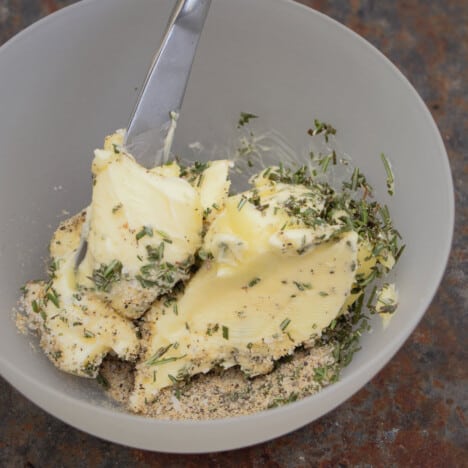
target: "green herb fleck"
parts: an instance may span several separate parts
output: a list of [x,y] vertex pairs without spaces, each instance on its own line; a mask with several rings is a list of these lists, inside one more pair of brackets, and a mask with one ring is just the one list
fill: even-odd
[[280,329],[283,331],[287,328],[291,321],[289,318],[285,318],[281,323],[280,325]]
[[94,338],[95,336],[95,335],[92,331],[85,329],[84,328],[83,334],[85,338]]
[[36,300],[32,300],[31,304],[32,308],[32,309],[35,313],[39,313],[41,310],[41,308]]
[[153,237],[153,229],[149,226],[143,226],[143,227],[136,235],[136,240],[138,241],[145,236],[152,237]]
[[303,291],[308,290],[306,289],[311,289],[312,287],[310,283],[303,283],[295,281],[293,281],[298,290]]
[[261,278],[257,277],[253,278],[248,284],[247,287],[250,288],[251,288],[258,284],[261,280]]
[[156,230],[156,233],[162,238],[163,242],[170,243],[172,243],[172,241],[169,235],[163,231],[161,230]]
[[98,291],[109,292],[113,283],[118,281],[121,279],[122,263],[118,260],[113,260],[109,265],[101,264],[100,268],[94,270],[91,279],[94,283]]
[[241,112],[240,115],[240,119],[239,117],[237,128],[239,128],[243,127],[247,124],[248,124],[251,119],[255,119],[259,117],[258,116],[250,113]]
[[240,211],[243,207],[247,201],[247,197],[246,199],[244,196],[242,196],[239,201],[238,206],[237,204],[237,209]]
[[154,364],[154,362],[157,362],[173,345],[172,343],[164,347],[159,348],[154,355],[149,358],[146,362],[146,365],[150,366]]
[[222,335],[224,339],[229,340],[229,328],[223,325],[222,328]]
[[98,384],[102,386],[105,390],[109,389],[110,385],[107,379],[100,373],[98,373],[97,377],[96,375],[96,380]]
[[315,128],[313,129],[309,129],[308,132],[309,135],[314,136],[319,134],[323,134],[326,142],[330,141],[329,140],[329,136],[331,135],[335,135],[336,133],[336,129],[331,125],[327,123],[321,121],[317,119],[314,119],[314,124]]
[[158,366],[162,365],[179,360],[180,359],[182,359],[187,356],[185,355],[181,355],[183,356],[174,356],[166,358],[163,358],[159,360],[151,361],[151,363],[145,363],[149,366]]
[[50,288],[46,295],[47,299],[51,301],[55,306],[55,307],[59,308],[60,306],[59,302],[58,295],[54,289],[52,288]]
[[386,180],[387,190],[390,196],[394,194],[394,175],[389,161],[386,157],[384,153],[381,153],[381,158],[386,172],[387,178]]
[[115,205],[112,209],[112,213],[114,214],[118,211],[123,207],[122,203],[119,203]]

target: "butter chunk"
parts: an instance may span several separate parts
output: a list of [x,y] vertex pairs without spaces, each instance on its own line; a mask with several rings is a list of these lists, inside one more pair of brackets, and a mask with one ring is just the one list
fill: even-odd
[[106,139],[105,149],[96,151],[93,166],[94,184],[92,202],[88,210],[87,254],[79,269],[79,283],[89,289],[94,289],[97,296],[110,304],[119,314],[132,319],[140,317],[158,296],[171,290],[176,283],[188,277],[188,270],[193,263],[195,254],[201,245],[201,236],[203,224],[203,210],[198,191],[185,180],[179,177],[180,169],[176,163],[149,170],[141,166],[121,148],[121,133]]
[[[289,216],[283,206],[292,196],[305,195],[305,188],[290,186],[290,192],[283,184],[275,187],[266,187],[271,193],[251,191],[228,198],[225,207],[210,226],[205,238],[203,248],[210,256],[186,286],[184,293],[175,298],[165,298],[155,304],[145,317],[144,353],[137,367],[135,389],[130,400],[131,408],[140,412],[147,402],[153,401],[160,389],[172,385],[194,374],[207,372],[217,365],[227,368],[237,365],[250,376],[271,372],[274,361],[293,352],[296,347],[314,340],[339,314],[354,282],[358,248],[358,235],[354,232],[343,233],[334,238],[317,236],[318,231],[304,226]],[[305,235],[308,242],[307,248],[303,248],[302,241],[281,243],[277,240],[289,230],[283,227],[289,222],[293,229],[302,229],[300,239]],[[314,196],[307,196],[310,203],[314,203]],[[298,238],[297,231],[289,237]]]
[[50,251],[53,262],[52,276],[49,283],[42,282],[28,283],[23,301],[30,328],[36,329],[40,335],[40,344],[48,357],[58,368],[66,372],[85,377],[96,377],[99,366],[105,356],[111,351],[124,360],[135,360],[139,350],[139,342],[136,329],[132,322],[120,316],[113,309],[97,298],[86,294],[79,290],[75,281],[74,269],[76,256],[80,243],[81,232],[85,217],[85,211],[60,225],[51,242]]

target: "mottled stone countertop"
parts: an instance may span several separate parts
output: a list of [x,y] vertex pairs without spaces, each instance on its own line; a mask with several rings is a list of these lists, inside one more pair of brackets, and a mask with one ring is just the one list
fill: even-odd
[[[422,321],[395,358],[368,384],[352,398],[331,413],[293,433],[264,444],[235,451],[203,455],[170,455],[131,449],[103,441],[66,425],[41,410],[0,379],[0,467],[151,466],[283,466],[288,467],[311,466],[388,466],[455,467],[468,466],[468,355],[467,351],[468,263],[468,0],[300,0],[305,4],[331,16],[363,36],[389,57],[412,82],[430,109],[439,127],[448,152],[454,178],[457,211],[454,242],[447,270],[437,294]],[[74,0],[0,0],[0,39],[2,43],[37,19],[74,2]]]

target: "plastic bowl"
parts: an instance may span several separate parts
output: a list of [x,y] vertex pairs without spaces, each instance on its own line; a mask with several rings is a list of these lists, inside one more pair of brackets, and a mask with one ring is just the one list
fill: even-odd
[[[190,81],[176,138],[176,150],[195,140],[222,146],[231,136],[240,111],[253,112],[261,116],[264,128],[275,128],[300,148],[306,140],[305,132],[315,117],[336,125],[340,144],[378,190],[378,200],[388,204],[407,247],[395,274],[402,304],[386,330],[375,320],[373,333],[363,336],[361,350],[343,374],[341,380],[316,395],[280,408],[244,417],[202,422],[165,422],[127,414],[107,400],[92,382],[58,372],[38,349],[30,346],[31,340],[16,331],[11,312],[17,302],[20,286],[29,279],[43,276],[48,241],[59,220],[87,205],[91,192],[90,167],[93,149],[101,145],[103,137],[117,128],[125,126],[170,12],[171,2],[112,0],[87,0],[64,9],[30,27],[0,48],[0,140],[3,144],[0,159],[0,301],[2,312],[0,330],[0,369],[3,376],[33,402],[65,422],[104,439],[139,448],[170,452],[201,452],[231,449],[264,441],[286,433],[317,419],[350,397],[388,362],[419,322],[431,300],[442,277],[450,249],[454,216],[453,192],[448,160],[440,135],[424,103],[403,75],[378,51],[354,33],[323,15],[287,0],[215,0],[209,15]],[[379,156],[382,151],[390,157],[396,177],[396,195],[390,199],[385,193],[385,176]]]

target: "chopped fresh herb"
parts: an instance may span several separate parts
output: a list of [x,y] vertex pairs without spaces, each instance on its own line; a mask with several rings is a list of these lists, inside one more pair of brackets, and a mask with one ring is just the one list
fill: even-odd
[[31,304],[32,308],[32,309],[35,313],[39,313],[41,310],[41,308],[36,300],[32,300]]
[[381,152],[381,158],[386,172],[387,178],[386,180],[387,190],[390,196],[394,194],[394,175],[389,161],[383,152],[382,154]]
[[149,366],[158,366],[162,365],[179,360],[184,358],[187,355],[183,355],[181,356],[174,356],[157,360],[152,360],[151,363],[147,362],[146,364]]
[[106,390],[110,388],[110,385],[108,381],[102,374],[103,373],[98,373],[97,377],[96,375],[96,380],[98,384],[102,386]]
[[169,374],[168,375],[169,381],[170,379],[173,384],[178,384],[178,380],[173,375]]
[[326,142],[330,141],[329,140],[329,136],[331,135],[335,135],[336,134],[336,130],[334,127],[327,123],[321,121],[317,119],[314,119],[314,124],[315,128],[313,129],[309,129],[308,132],[309,135],[314,136],[319,134],[323,134]]
[[158,247],[156,247],[148,245],[146,247],[148,259],[149,261],[158,262],[162,260],[164,255],[165,246],[164,242],[161,242]]
[[406,246],[407,245],[402,245],[401,248],[400,248],[395,256],[395,264],[398,261],[402,254]]
[[198,257],[203,261],[211,260],[214,258],[212,253],[210,252],[208,252],[202,249],[201,248],[198,252]]
[[312,287],[310,283],[304,283],[296,281],[293,281],[298,290],[303,291],[308,290],[306,289],[311,289]]
[[82,371],[86,374],[91,377],[95,377],[94,376],[97,370],[98,366],[91,362],[88,362],[82,369]]
[[47,293],[46,298],[52,302],[55,306],[55,307],[59,308],[60,306],[59,302],[58,295],[55,290],[51,287]]
[[179,305],[175,304],[173,306],[173,311],[176,316],[178,315],[178,306]]
[[243,127],[250,122],[251,119],[255,119],[259,117],[258,116],[250,113],[241,112],[240,114],[240,118],[239,118],[237,127],[239,128]]
[[229,340],[229,328],[223,325],[222,328],[222,335],[224,339]]
[[261,278],[257,277],[254,278],[250,281],[249,282],[247,286],[249,288],[251,288],[258,284],[261,280]]
[[321,168],[323,173],[326,173],[329,165],[331,161],[335,166],[336,164],[336,154],[334,150],[333,152],[325,156],[319,160],[319,165]]
[[209,336],[211,336],[219,330],[219,324],[215,324],[214,326],[209,325],[207,328],[206,334]]
[[319,294],[321,297],[325,297],[329,296],[329,293],[328,293],[324,291],[320,291]]
[[146,236],[151,237],[153,237],[153,229],[149,226],[143,226],[143,227],[135,236],[137,241]]
[[289,318],[285,318],[281,323],[280,325],[280,329],[283,331],[287,328],[291,321]]
[[53,259],[52,259],[49,264],[48,269],[49,278],[51,279],[55,279],[56,277],[56,273],[58,269],[59,265],[59,260]]
[[237,209],[240,211],[248,200],[247,199],[246,197],[242,196],[239,201],[238,206],[237,204]]
[[149,366],[153,365],[153,363],[159,360],[173,345],[172,343],[164,347],[159,348],[154,355],[149,358],[146,362],[147,365]]
[[115,205],[112,209],[112,213],[114,214],[118,211],[123,207],[122,203],[119,203]]
[[169,235],[163,231],[160,230],[156,230],[156,233],[161,237],[164,242],[168,243],[172,243],[172,241]]
[[92,331],[85,329],[84,328],[83,334],[85,338],[94,338],[95,336],[95,335]]
[[94,283],[98,291],[109,292],[113,283],[118,282],[121,278],[121,274],[123,265],[120,261],[115,259],[109,265],[101,264],[100,268],[94,270],[91,279]]

